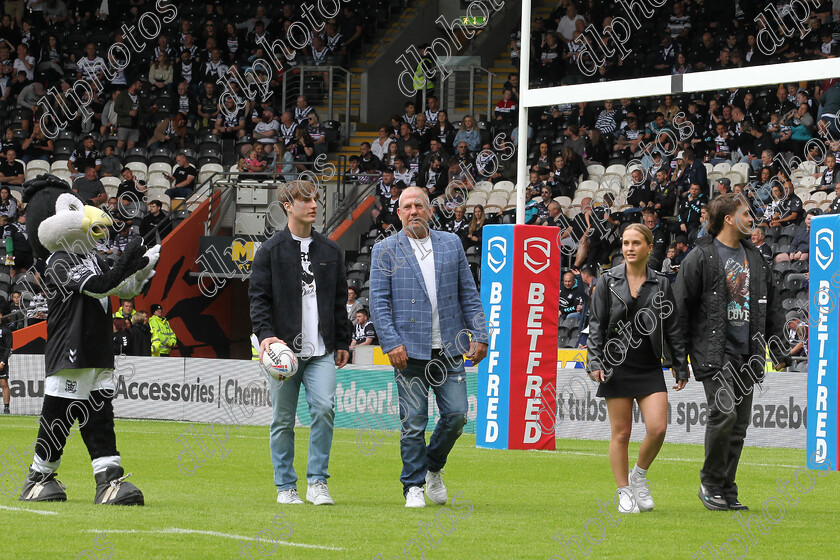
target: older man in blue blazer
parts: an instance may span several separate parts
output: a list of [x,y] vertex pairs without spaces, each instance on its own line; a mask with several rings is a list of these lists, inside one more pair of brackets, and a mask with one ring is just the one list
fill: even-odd
[[[460,240],[455,234],[429,229],[430,211],[428,195],[424,189],[412,187],[402,192],[397,212],[404,228],[399,232],[373,246],[370,291],[370,306],[382,349],[394,367],[398,389],[401,424],[402,485],[407,507],[425,507],[424,493],[436,504],[446,504],[447,493],[441,477],[441,470],[467,419],[467,394],[463,354],[467,355],[475,364],[486,356],[488,332],[477,289]],[[434,392],[441,416],[427,446],[424,433],[428,423],[428,397],[430,387]]]

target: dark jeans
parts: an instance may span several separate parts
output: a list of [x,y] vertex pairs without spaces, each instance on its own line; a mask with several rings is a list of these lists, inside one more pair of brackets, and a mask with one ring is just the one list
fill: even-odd
[[[406,370],[395,370],[398,391],[401,426],[401,456],[403,464],[401,479],[404,495],[411,486],[424,486],[427,470],[438,471],[444,467],[449,453],[462,432],[467,420],[467,409],[466,375],[462,358],[448,359],[434,350],[430,361],[409,358]],[[425,440],[425,433],[429,417],[428,395],[430,387],[434,392],[440,416],[427,446]]]
[[738,492],[735,477],[751,415],[754,384],[748,373],[740,368],[750,358],[727,351],[724,366],[710,378],[702,380],[709,409],[705,437],[705,459],[701,474],[701,481],[704,486],[721,488],[727,498],[737,498]]

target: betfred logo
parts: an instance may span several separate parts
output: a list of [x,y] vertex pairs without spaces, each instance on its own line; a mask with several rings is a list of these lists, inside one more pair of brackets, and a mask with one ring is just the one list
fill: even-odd
[[532,237],[524,240],[524,250],[523,261],[525,266],[534,274],[538,274],[548,268],[550,261],[550,240],[540,237]]
[[507,241],[505,237],[497,236],[492,238],[488,242],[488,249],[487,264],[494,273],[498,273],[506,264]]
[[816,262],[822,270],[826,270],[833,260],[834,252],[833,253],[834,243],[834,233],[832,229],[824,228],[816,232]]

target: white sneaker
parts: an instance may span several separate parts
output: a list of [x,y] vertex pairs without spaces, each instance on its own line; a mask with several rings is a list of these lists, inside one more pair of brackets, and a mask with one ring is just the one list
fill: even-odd
[[629,476],[629,486],[640,511],[645,512],[653,510],[654,506],[654,503],[651,496],[649,481],[644,477],[637,476],[635,472],[631,472]]
[[444,471],[427,471],[425,479],[425,493],[432,502],[439,505],[445,505],[447,501],[447,491],[442,479],[441,475]]
[[409,488],[406,494],[406,508],[422,508],[426,506],[425,498],[423,488],[415,486]]
[[290,489],[278,492],[277,502],[283,504],[305,504],[298,495],[295,488]]
[[622,487],[617,490],[618,501],[618,505],[617,509],[620,514],[624,514],[639,513],[640,511],[639,507],[633,494],[629,487]]
[[328,489],[326,482],[318,480],[308,486],[306,496],[306,500],[313,503],[315,505],[334,505],[334,501],[330,495]]

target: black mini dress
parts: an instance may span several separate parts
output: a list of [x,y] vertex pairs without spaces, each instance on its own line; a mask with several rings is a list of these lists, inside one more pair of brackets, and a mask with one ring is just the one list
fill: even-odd
[[[638,317],[638,301],[643,291],[650,288],[644,284],[638,295],[629,302],[627,315],[630,327],[627,331],[632,336],[613,334],[605,346],[604,356],[612,356],[616,359],[623,357],[620,362],[614,365],[605,365],[605,375],[612,374],[607,381],[599,384],[597,396],[605,398],[640,397],[659,392],[668,392],[662,367],[661,357],[656,354],[649,335],[642,333],[650,330],[645,321]],[[610,359],[605,359],[605,364],[609,364]],[[616,342],[608,342],[616,338]]]

